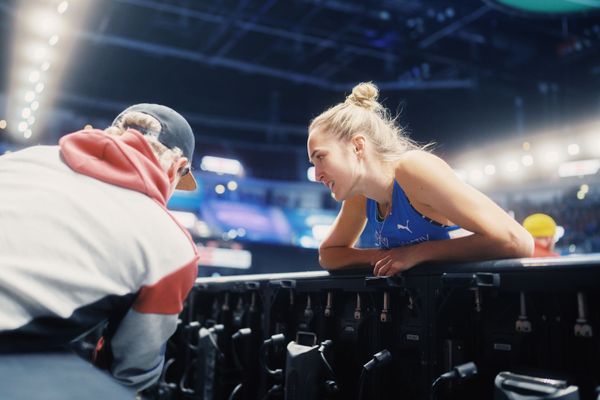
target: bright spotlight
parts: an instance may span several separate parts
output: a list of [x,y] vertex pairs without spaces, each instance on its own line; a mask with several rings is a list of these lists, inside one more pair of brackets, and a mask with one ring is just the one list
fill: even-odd
[[218,194],[223,194],[225,191],[225,186],[221,184],[219,184],[215,186],[215,192]]
[[28,125],[31,126],[35,124],[36,120],[34,116],[32,114],[27,120]]
[[529,151],[531,146],[529,142],[525,141],[527,142],[523,142],[522,147],[524,151]]
[[218,174],[228,174],[241,176],[245,173],[243,167],[239,161],[235,159],[230,159],[218,157],[208,156],[204,156],[201,161],[201,168],[202,170],[214,172]]
[[568,153],[568,154],[573,156],[579,154],[580,150],[580,146],[578,144],[572,143],[574,144],[569,144],[567,149]]
[[26,107],[26,108],[23,109],[21,113],[21,116],[25,119],[31,116],[31,109]]
[[33,101],[30,105],[30,107],[32,111],[36,111],[39,107],[39,102],[37,101]]
[[63,1],[58,5],[57,10],[57,12],[60,14],[64,14],[67,10],[69,5],[67,1]]
[[48,61],[44,61],[41,65],[40,67],[41,71],[47,71],[50,67],[50,63]]
[[580,187],[580,191],[587,194],[589,191],[589,185],[585,184],[582,184]]
[[487,175],[494,175],[496,171],[496,167],[494,165],[490,164],[487,164],[484,169],[484,173]]
[[312,166],[307,169],[307,179],[312,182],[314,182],[316,181],[315,172],[315,168],[316,167]]
[[509,161],[506,166],[507,171],[511,173],[518,171],[519,167],[518,163],[515,161]]
[[24,55],[26,59],[36,64],[37,64],[48,58],[50,55],[48,46],[42,43],[36,42],[31,42],[24,45],[22,54]]
[[528,167],[532,165],[533,165],[534,160],[532,156],[528,154],[521,156],[521,162],[524,166]]
[[25,93],[25,101],[30,102],[32,102],[35,98],[35,94],[34,92],[30,90]]
[[19,132],[24,132],[28,129],[28,125],[25,121],[21,121],[18,125],[18,128]]
[[233,181],[229,181],[227,184],[227,188],[231,191],[235,191],[238,187],[238,186],[237,182]]
[[556,167],[558,163],[564,161],[564,159],[567,155],[563,147],[555,142],[549,141],[545,143],[535,152],[534,156],[536,157],[536,164],[541,168],[545,170],[550,171]]
[[44,37],[48,37],[52,34],[54,34],[59,31],[60,26],[60,22],[57,15],[48,11],[39,9],[35,11],[28,14],[29,22],[28,26],[31,31],[39,35]]
[[23,135],[23,137],[27,139],[31,137],[32,136],[32,132],[31,129],[27,129],[27,131],[26,129]]
[[599,129],[590,132],[585,136],[584,141],[584,147],[591,155],[596,157],[600,156],[600,134]]
[[577,194],[577,198],[580,200],[584,200],[586,195],[584,192],[580,191],[578,191]]
[[54,46],[58,43],[59,39],[59,36],[55,34],[56,35],[53,35],[49,38],[48,43],[50,46]]
[[7,126],[7,121],[5,120],[0,120],[0,129],[5,129]]
[[555,163],[558,161],[559,157],[558,152],[554,151],[550,151],[546,153],[545,152],[544,158],[546,162],[551,163]]
[[559,165],[558,170],[558,174],[560,178],[569,177],[591,175],[595,175],[600,169],[600,159],[590,159],[588,160],[581,160],[570,162],[564,162]]
[[35,70],[29,74],[29,78],[28,78],[31,83],[35,83],[35,82],[39,81],[40,77],[40,72]]
[[40,82],[41,83],[37,83],[35,87],[35,92],[40,93],[44,90],[45,86],[44,84]]

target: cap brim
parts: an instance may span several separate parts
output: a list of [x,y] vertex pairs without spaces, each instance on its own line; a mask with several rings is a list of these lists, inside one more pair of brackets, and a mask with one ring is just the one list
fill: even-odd
[[197,188],[197,184],[191,172],[188,172],[187,174],[181,177],[176,187],[176,189],[181,190],[193,191]]

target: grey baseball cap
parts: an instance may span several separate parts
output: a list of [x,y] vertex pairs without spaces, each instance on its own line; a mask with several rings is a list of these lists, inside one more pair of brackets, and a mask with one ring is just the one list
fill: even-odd
[[[195,138],[191,127],[184,117],[169,107],[157,104],[141,103],[129,107],[120,113],[113,122],[114,126],[126,113],[133,112],[139,112],[153,117],[161,123],[161,130],[156,137],[160,143],[171,149],[175,147],[179,148],[187,159],[191,166],[195,144]],[[195,190],[197,185],[190,169],[186,174],[182,176],[176,188],[182,190]]]

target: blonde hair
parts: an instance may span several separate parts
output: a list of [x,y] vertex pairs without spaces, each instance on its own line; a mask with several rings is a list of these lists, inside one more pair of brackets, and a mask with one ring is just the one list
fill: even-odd
[[374,146],[377,153],[386,161],[395,161],[404,153],[409,150],[424,149],[429,146],[421,146],[407,136],[402,128],[396,125],[396,117],[391,116],[390,112],[381,104],[377,100],[379,96],[379,89],[371,82],[364,82],[356,85],[343,103],[338,104],[330,108],[312,120],[309,129],[309,135],[316,129],[331,135],[342,141],[350,141],[357,133],[363,133]]
[[158,160],[165,173],[171,166],[175,162],[183,155],[182,150],[177,147],[169,148],[162,144],[157,138],[161,131],[161,124],[157,119],[149,115],[136,111],[132,111],[123,115],[110,127],[105,130],[105,133],[115,136],[120,136],[131,128],[139,131],[150,146]]

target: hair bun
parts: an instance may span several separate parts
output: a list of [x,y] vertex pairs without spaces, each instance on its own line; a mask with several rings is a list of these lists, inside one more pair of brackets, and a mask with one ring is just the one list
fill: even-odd
[[377,101],[379,94],[379,90],[373,83],[369,82],[364,82],[356,85],[353,89],[351,94],[347,97],[345,102],[348,104],[353,104],[365,108],[369,110],[376,110],[380,108],[380,105]]

